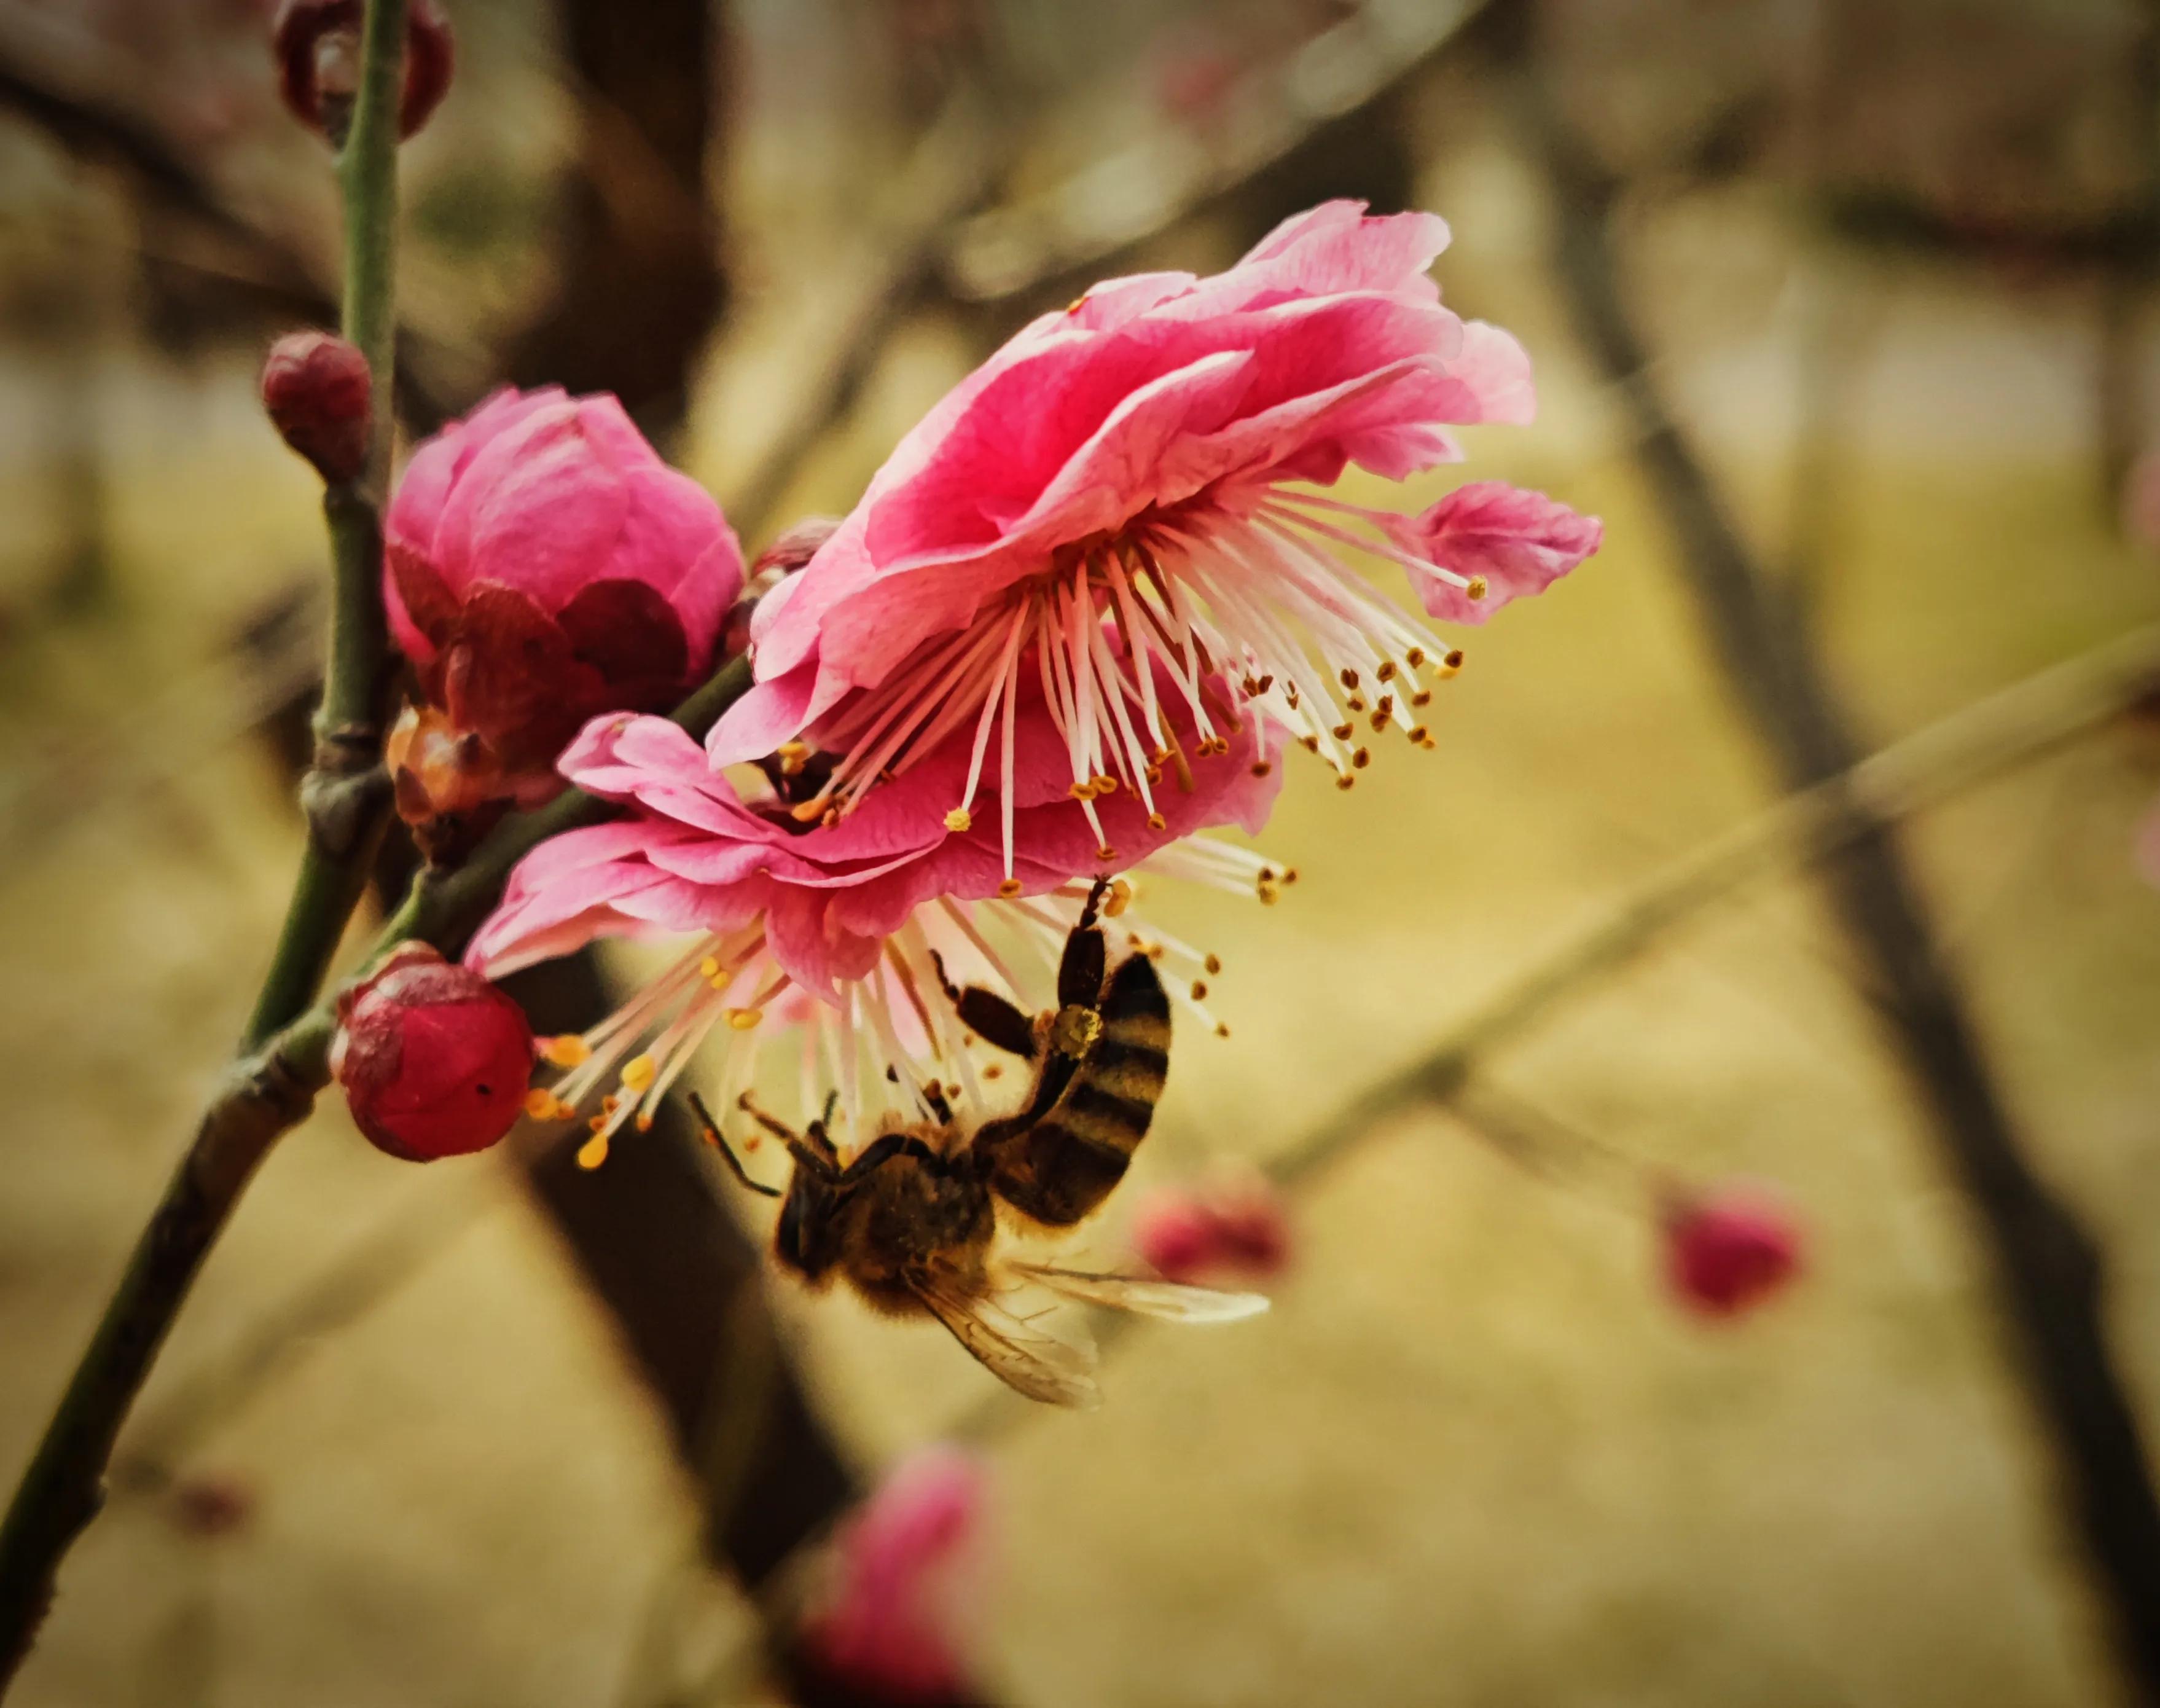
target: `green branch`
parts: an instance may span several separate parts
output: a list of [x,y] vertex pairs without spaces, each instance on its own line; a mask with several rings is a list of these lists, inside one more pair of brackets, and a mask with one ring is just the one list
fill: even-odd
[[306,1115],[325,1076],[331,1022],[321,1010],[309,1014],[363,888],[391,807],[379,763],[390,657],[380,595],[380,517],[389,473],[397,152],[406,0],[368,0],[363,23],[360,84],[340,164],[346,220],[344,331],[368,358],[373,401],[370,462],[361,480],[332,485],[325,500],[334,564],[330,638],[314,759],[301,791],[309,835],[287,913],[233,1070],[167,1186],[0,1526],[0,1693],[16,1675],[53,1596],[59,1562],[102,1504],[104,1473],[118,1431],[205,1258],[270,1144]]

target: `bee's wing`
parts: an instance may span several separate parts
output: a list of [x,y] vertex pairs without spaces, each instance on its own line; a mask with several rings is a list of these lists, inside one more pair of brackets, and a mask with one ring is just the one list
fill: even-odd
[[[1041,1320],[1056,1304],[1037,1289],[1009,1290],[995,1296],[925,1281],[915,1283],[916,1294],[962,1345],[994,1374],[1027,1398],[1051,1404],[1088,1409],[1101,1403],[1094,1378],[1096,1352],[1083,1328],[1075,1324],[1070,1338],[1052,1335]],[[1030,1311],[1015,1292],[1033,1293],[1045,1308]]]
[[1265,1295],[1249,1292],[1233,1292],[1149,1278],[1081,1271],[1025,1263],[1010,1264],[1013,1270],[1074,1300],[1157,1318],[1191,1324],[1241,1320],[1268,1311],[1270,1302]]

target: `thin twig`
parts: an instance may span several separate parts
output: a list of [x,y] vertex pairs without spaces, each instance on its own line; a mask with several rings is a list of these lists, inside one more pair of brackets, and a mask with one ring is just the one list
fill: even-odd
[[[1990,1249],[2017,1368],[2024,1379],[2114,1629],[2128,1692],[2160,1703],[2160,1498],[2130,1394],[2107,1341],[2102,1257],[2089,1233],[2033,1167],[1989,1065],[1981,1036],[1901,846],[1885,820],[1864,816],[1827,875],[1829,894],[1861,972],[1861,984],[1926,1115],[1943,1162],[1965,1193]],[[1557,216],[1555,272],[1590,358],[1621,393],[1636,428],[1636,456],[1678,539],[1676,562],[1729,681],[1763,745],[1791,786],[1806,787],[1850,767],[1856,748],[1844,711],[1806,632],[1763,574],[1734,522],[1731,506],[1659,388],[1623,291],[1609,216],[1620,188],[1579,134],[1527,49],[1528,6],[1519,2],[1504,18],[1514,26],[1509,96],[1529,153],[1550,187]]]

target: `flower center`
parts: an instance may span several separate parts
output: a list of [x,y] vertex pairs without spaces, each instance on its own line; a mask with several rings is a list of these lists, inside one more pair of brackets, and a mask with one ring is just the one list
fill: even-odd
[[[1170,511],[1146,510],[1116,532],[1063,548],[1046,570],[1015,584],[974,621],[847,703],[818,732],[822,746],[844,755],[818,791],[792,809],[806,822],[845,814],[881,779],[902,772],[972,721],[974,735],[968,778],[946,822],[956,833],[971,828],[976,794],[987,785],[1000,793],[1005,878],[1012,890],[1014,729],[1020,685],[1032,672],[1067,754],[1071,795],[1088,815],[1106,870],[1119,856],[1105,839],[1094,802],[1123,787],[1137,794],[1157,831],[1166,823],[1155,798],[1167,773],[1189,792],[1193,760],[1226,754],[1246,714],[1259,712],[1254,766],[1264,775],[1270,732],[1281,730],[1327,761],[1347,789],[1371,755],[1358,737],[1361,720],[1375,734],[1393,724],[1420,748],[1437,745],[1414,714],[1431,698],[1417,672],[1452,677],[1462,659],[1379,594],[1342,559],[1344,548],[1410,565],[1477,594],[1477,584],[1396,547],[1382,525],[1393,518],[1322,496],[1270,485],[1203,494]],[[1190,724],[1195,747],[1188,753],[1168,714],[1175,705]],[[999,745],[995,782],[984,781],[994,735]],[[1366,523],[1373,537],[1353,533],[1336,517]]]

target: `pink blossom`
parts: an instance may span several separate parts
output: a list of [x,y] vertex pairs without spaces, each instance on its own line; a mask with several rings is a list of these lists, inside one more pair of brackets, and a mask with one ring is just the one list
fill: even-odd
[[1602,541],[1602,524],[1537,492],[1494,480],[1461,486],[1419,517],[1389,526],[1385,531],[1405,549],[1471,581],[1468,589],[1451,579],[1411,568],[1411,580],[1428,614],[1447,620],[1480,625],[1512,600],[1540,593],[1596,552]]
[[[1527,356],[1507,333],[1446,310],[1426,270],[1449,236],[1433,215],[1363,217],[1359,204],[1334,201],[1287,221],[1223,274],[1155,273],[1109,281],[1020,331],[911,431],[807,568],[761,605],[753,630],[759,686],[724,718],[710,740],[716,763],[755,756],[797,734],[842,756],[818,802],[845,811],[885,774],[902,776],[955,731],[971,735],[980,761],[1020,685],[1038,680],[1067,747],[1065,776],[1083,804],[1102,778],[1148,796],[1168,704],[1178,703],[1206,743],[1223,739],[1250,703],[1329,761],[1346,783],[1366,761],[1356,721],[1398,728],[1423,746],[1421,667],[1448,675],[1459,658],[1349,567],[1345,551],[1360,552],[1467,594],[1473,576],[1425,558],[1389,532],[1409,519],[1316,494],[1353,464],[1392,480],[1461,457],[1451,423],[1529,421],[1534,400]],[[969,767],[952,805],[964,813],[996,764]],[[1221,671],[1236,694],[1211,698],[1200,687],[1209,670]]]
[[[595,720],[562,757],[563,773],[586,791],[634,807],[627,819],[567,833],[535,849],[511,874],[501,907],[472,941],[467,962],[493,976],[609,935],[685,938],[680,958],[592,1035],[548,1046],[568,1074],[548,1113],[568,1116],[621,1063],[620,1091],[596,1123],[600,1140],[650,1113],[703,1040],[724,1025],[730,1046],[722,1083],[739,1089],[776,1022],[797,1022],[817,1054],[815,1077],[837,1082],[850,1129],[889,1110],[921,1119],[942,1078],[978,1093],[964,1032],[940,990],[937,960],[967,981],[990,984],[1031,1010],[1093,878],[1140,868],[1273,896],[1278,874],[1258,855],[1190,834],[1218,823],[1257,830],[1270,809],[1280,776],[1264,755],[1260,720],[1249,719],[1228,751],[1195,758],[1158,793],[1156,812],[1125,790],[1082,807],[1068,797],[1057,728],[1037,696],[1021,694],[1015,722],[1013,788],[1000,804],[1000,826],[976,826],[947,807],[971,757],[963,739],[951,742],[846,817],[807,823],[793,811],[828,761],[790,747],[759,771],[717,771],[694,740],[665,719],[620,716]],[[1146,942],[1203,972],[1204,958],[1150,932]],[[1141,932],[1115,894],[1116,928],[1129,942]],[[993,947],[997,937],[1020,939],[1019,953]],[[1202,1013],[1200,991],[1184,985],[1187,1004]],[[866,1084],[854,1069],[864,1055],[872,1068]]]
[[385,600],[393,636],[416,671],[423,705],[403,735],[400,804],[415,821],[504,795],[528,805],[561,787],[552,762],[584,722],[600,713],[666,709],[707,674],[724,617],[744,583],[741,552],[719,506],[696,483],[663,464],[611,396],[572,398],[552,387],[525,394],[506,389],[420,445],[408,465],[386,518]]
[[1701,1197],[1680,1199],[1667,1209],[1664,1227],[1668,1276],[1676,1296],[1699,1314],[1726,1318],[1747,1311],[1783,1289],[1799,1271],[1803,1257],[1803,1231],[1796,1218],[1781,1201],[1760,1188],[1729,1185]]
[[1207,1186],[1164,1189],[1145,1199],[1135,1214],[1131,1240],[1137,1254],[1166,1279],[1187,1284],[1233,1278],[1247,1282],[1272,1280],[1286,1269],[1291,1255],[1288,1216],[1280,1196],[1260,1176],[1250,1180]]
[[951,1700],[968,1693],[971,1635],[982,1626],[990,1560],[987,1524],[989,1493],[984,1466],[958,1448],[932,1445],[905,1458],[842,1529],[833,1542],[832,1579],[825,1602],[806,1622],[802,1639],[808,1663],[817,1672],[870,1700],[908,1704]]

